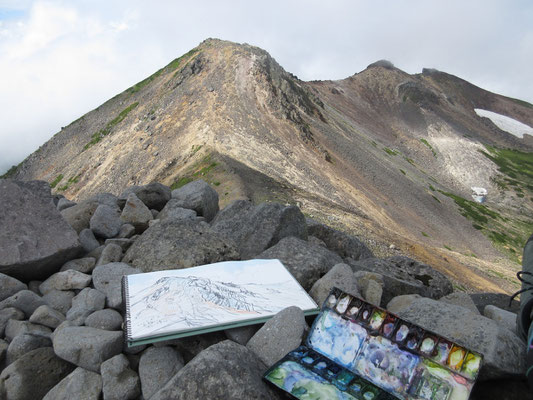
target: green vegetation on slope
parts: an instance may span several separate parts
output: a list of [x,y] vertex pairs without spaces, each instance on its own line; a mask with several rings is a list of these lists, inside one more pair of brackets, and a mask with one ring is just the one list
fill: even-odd
[[0,179],[7,179],[13,177],[16,172],[21,164],[17,164],[19,165],[14,165],[7,170],[4,174],[0,176]]
[[[58,191],[63,191],[67,190],[70,186],[72,184],[74,184],[78,182],[81,175],[77,175],[70,178],[68,180],[66,184],[58,188]],[[59,175],[62,177],[63,177],[63,175]]]
[[63,179],[63,174],[59,174],[50,184],[50,188],[55,188],[58,183]]
[[[181,187],[188,183],[198,179],[202,179],[210,184],[215,186],[219,186],[220,182],[213,179],[212,173],[218,165],[218,163],[214,161],[211,154],[208,154],[200,160],[190,167],[189,171],[187,172],[173,183],[170,187],[173,190]],[[200,146],[197,147],[193,146],[193,155],[202,147]]]
[[420,141],[429,148],[432,152],[435,158],[436,157],[437,157],[436,151],[434,149],[431,145],[426,139],[422,138],[421,137]]
[[120,112],[118,116],[111,121],[102,129],[92,135],[92,140],[84,146],[84,150],[86,150],[95,144],[101,141],[102,138],[110,134],[112,129],[118,124],[124,120],[131,111],[137,107],[139,102],[133,103],[125,109]]
[[522,192],[523,188],[533,192],[533,153],[523,152],[517,150],[507,149],[500,149],[486,145],[487,151],[480,150],[480,152],[497,165],[499,172],[506,176],[502,179],[498,179],[496,182],[499,187],[504,190],[511,186],[518,192]]

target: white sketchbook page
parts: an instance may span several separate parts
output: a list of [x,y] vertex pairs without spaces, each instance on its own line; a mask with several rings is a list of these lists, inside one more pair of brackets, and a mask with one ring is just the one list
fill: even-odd
[[194,329],[271,316],[288,306],[297,306],[303,310],[311,310],[317,308],[316,304],[280,262],[279,260],[251,260],[247,261],[225,262],[178,270],[161,271],[127,276],[130,323],[130,340],[134,340]]

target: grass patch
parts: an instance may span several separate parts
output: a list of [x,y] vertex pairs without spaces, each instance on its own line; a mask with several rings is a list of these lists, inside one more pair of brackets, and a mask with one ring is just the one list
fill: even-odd
[[473,201],[467,200],[461,197],[448,192],[445,192],[441,190],[437,190],[442,194],[453,199],[456,204],[460,207],[460,213],[465,217],[479,224],[486,224],[489,222],[489,218],[496,219],[502,219],[500,214],[479,203]]
[[400,172],[404,175],[406,175],[406,172],[402,169],[400,169]]
[[382,149],[387,153],[387,154],[391,156],[395,156],[399,154],[399,152],[395,150],[394,150],[386,147]]
[[422,231],[421,234],[425,237],[430,237],[428,234]]
[[438,203],[442,203],[441,202],[435,195],[431,195],[433,199],[437,201]]
[[84,150],[86,150],[102,140],[106,136],[110,134],[112,129],[118,124],[124,120],[130,112],[138,106],[139,102],[134,102],[129,106],[125,109],[120,112],[118,116],[109,122],[107,124],[104,128],[93,134],[90,141],[84,146]]
[[408,157],[404,157],[405,160],[412,165],[415,166],[415,164],[414,160]]
[[453,250],[450,246],[444,245],[443,246],[444,248],[450,251],[454,251]]
[[437,158],[437,155],[434,149],[431,145],[426,139],[422,138],[421,137],[420,141],[429,148],[432,152],[435,158],[436,156]]
[[202,145],[193,145],[192,148],[192,154],[196,154],[202,147]]
[[429,189],[432,191],[436,191],[436,190],[430,183],[429,185]]
[[173,190],[180,188],[185,185],[193,181],[193,179],[189,177],[182,177],[180,178],[170,186],[170,189]]
[[59,174],[50,184],[50,186],[52,189],[56,187],[56,186],[63,178],[63,174]]
[[500,149],[486,145],[487,151],[480,150],[480,152],[497,165],[500,172],[508,177],[503,179],[512,186],[525,186],[529,188],[533,188],[533,153],[523,152],[517,150],[507,149]]
[[71,185],[79,182],[79,179],[81,175],[79,175],[69,178],[66,184],[58,188],[58,191],[66,191]]
[[371,143],[374,147],[377,147],[377,143],[376,142],[372,140]]

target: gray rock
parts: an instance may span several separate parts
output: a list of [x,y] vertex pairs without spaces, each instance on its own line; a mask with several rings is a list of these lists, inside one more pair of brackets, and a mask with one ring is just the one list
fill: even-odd
[[193,360],[187,364],[159,391],[152,396],[150,400],[186,400],[223,399],[247,399],[266,400],[281,399],[262,379],[262,375],[265,371],[266,367],[255,354],[245,347],[231,341],[227,340],[216,344],[203,351]]
[[72,300],[76,294],[72,291],[65,291],[53,290],[48,293],[42,297],[47,305],[65,315],[72,306]]
[[79,234],[85,229],[89,228],[91,218],[95,211],[98,206],[98,202],[93,200],[87,200],[81,202],[74,206],[68,208],[61,211],[61,214],[70,226]]
[[328,272],[334,265],[342,263],[342,259],[336,254],[320,246],[313,245],[303,240],[293,237],[289,237],[281,240],[275,245],[257,256],[258,259],[278,259],[284,264],[294,277],[302,286],[306,290],[310,290],[314,283]]
[[189,362],[204,350],[215,344],[223,341],[227,339],[224,333],[219,331],[206,334],[165,341],[154,343],[154,347],[165,346],[174,346],[179,353],[183,358],[186,364]]
[[141,393],[140,382],[139,375],[129,368],[129,362],[126,356],[122,354],[119,354],[103,362],[101,366],[101,372],[103,384],[103,394],[104,400],[121,400],[136,399]]
[[38,324],[34,324],[28,321],[9,319],[6,325],[5,332],[5,337],[8,341],[12,341],[14,337],[23,334],[30,334],[39,335],[47,337],[51,335],[52,331],[51,329],[42,325]]
[[465,313],[463,307],[453,305],[427,298],[419,298],[413,300],[408,306],[396,313],[402,318],[415,323],[423,328],[434,332],[483,355],[484,359],[479,379],[493,379],[504,378],[510,375],[519,375],[525,372],[525,354],[526,346],[514,333],[507,329],[500,327],[494,320],[469,312]]
[[53,349],[49,347],[43,347],[28,352],[4,369],[0,375],[0,398],[4,398],[10,400],[31,400],[40,399],[59,382],[73,370],[73,366],[57,357],[54,353]]
[[104,204],[100,204],[97,208],[90,220],[90,227],[94,234],[97,236],[105,238],[111,238],[116,236],[120,230],[122,223],[120,216],[120,209]]
[[286,237],[292,236],[307,240],[307,227],[304,216],[296,206],[286,206],[276,203],[263,203],[255,207],[248,202],[241,199],[232,203],[219,212],[212,223],[213,230],[229,238],[235,242],[243,259],[253,258],[266,249],[273,246]]
[[42,305],[36,309],[29,319],[30,322],[33,323],[43,325],[54,329],[62,322],[66,319],[64,315],[56,310],[47,305]]
[[0,273],[0,301],[1,301],[13,295],[22,290],[28,289],[27,285],[16,279],[4,274]]
[[61,211],[67,208],[75,206],[78,203],[69,200],[63,197],[64,198],[59,199],[57,205],[57,210],[60,211]]
[[105,306],[106,298],[105,294],[98,290],[90,288],[85,288],[77,295],[72,300],[72,305],[66,315],[66,319],[73,321],[80,319],[84,322],[87,317],[95,311],[102,310]]
[[10,343],[7,350],[6,359],[6,366],[12,363],[25,354],[35,349],[45,347],[52,347],[52,343],[50,338],[45,336],[24,333],[14,337]]
[[0,304],[0,310],[5,308],[12,307],[16,308],[24,312],[24,313],[28,319],[34,311],[40,306],[45,304],[45,301],[39,296],[33,292],[29,290],[21,290],[15,294],[3,300]]
[[123,343],[123,335],[121,331],[108,331],[87,327],[66,327],[54,333],[53,340],[53,345],[55,353],[61,358],[80,367],[87,369],[94,372],[99,372],[102,363],[121,352]]
[[230,329],[224,330],[226,337],[231,340],[244,346],[245,346],[248,342],[257,332],[260,328],[260,325],[251,325],[247,326]]
[[262,360],[265,365],[272,365],[283,357],[289,352],[300,346],[306,329],[306,324],[303,311],[297,307],[293,306],[281,311],[265,323],[261,329],[248,341],[246,347],[251,350]]
[[350,294],[360,297],[356,279],[351,267],[346,264],[341,263],[335,265],[321,278],[314,283],[309,293],[316,303],[321,307],[333,287],[336,287]]
[[339,231],[308,218],[307,223],[308,234],[313,236],[323,241],[329,249],[335,252],[343,258],[350,258],[354,260],[357,260],[374,257],[370,249],[361,241],[357,238],[340,231]]
[[5,341],[6,340],[0,339],[0,370],[3,369],[4,362],[7,352],[7,351],[9,344]]
[[4,337],[5,333],[5,329],[10,319],[17,320],[23,320],[25,316],[24,313],[16,308],[12,307],[8,307],[0,311],[0,337]]
[[123,224],[117,236],[117,238],[128,238],[132,237],[135,233],[135,228],[133,225],[129,224]]
[[106,295],[106,306],[112,308],[121,309],[123,303],[122,299],[121,282],[123,276],[140,273],[143,272],[124,263],[112,263],[96,267],[93,272],[93,283],[95,288]]
[[212,188],[203,180],[198,180],[189,183],[178,189],[172,190],[172,199],[178,200],[177,206],[188,209],[195,210],[197,214],[203,216],[208,222],[212,220],[219,210],[219,198],[217,192]]
[[28,290],[30,290],[39,296],[43,296],[42,295],[39,289],[40,284],[42,284],[42,281],[35,280],[31,280],[33,281],[28,282]]
[[397,296],[390,300],[386,306],[387,310],[391,312],[396,314],[406,309],[417,299],[421,298],[421,296],[417,294],[411,294],[409,295],[403,295]]
[[480,314],[476,306],[471,298],[469,294],[462,292],[453,292],[437,300],[447,303],[460,306],[466,309],[475,314]]
[[80,272],[86,274],[90,274],[94,268],[96,263],[96,259],[92,257],[84,257],[86,258],[75,259],[67,262],[61,267],[60,272],[63,272],[68,270],[72,270]]
[[119,245],[117,246],[121,247],[122,251],[127,251],[130,246],[134,243],[136,239],[134,238],[114,238],[110,239],[106,239],[105,244],[106,246],[110,244]]
[[96,264],[98,266],[120,261],[122,257],[122,247],[116,244],[112,243],[110,244],[106,244]]
[[516,332],[517,315],[511,312],[504,310],[492,305],[487,305],[484,310],[484,316],[493,320],[499,324],[500,326],[510,330]]
[[148,222],[153,219],[152,214],[149,209],[134,193],[130,193],[128,196],[120,217],[123,223],[127,223],[133,225],[138,233],[141,233],[148,228]]
[[145,399],[150,399],[150,397],[164,386],[184,365],[182,357],[171,347],[165,346],[163,347],[151,347],[144,351],[141,356],[139,362],[139,374],[142,390],[142,394]]
[[384,284],[382,301],[385,305],[394,297],[406,294],[419,294],[424,297],[429,297],[437,299],[453,292],[453,287],[449,279],[439,272],[427,265],[423,264],[404,256],[395,256],[384,259],[370,258],[357,261],[347,260],[355,271],[368,271],[378,273],[383,275],[385,286]]
[[99,400],[102,390],[102,379],[100,375],[94,372],[78,367],[71,373],[62,380],[47,393],[43,400],[70,400],[74,399],[79,400]]
[[184,220],[184,221],[163,221],[152,226],[143,233],[129,249],[124,256],[122,261],[130,264],[144,272],[172,269],[178,269],[222,261],[239,259],[239,255],[231,242],[212,231],[207,224]]
[[65,290],[82,289],[86,287],[90,284],[92,279],[90,275],[74,270],[69,269],[65,271],[56,273],[52,275],[42,283],[39,287],[39,289],[42,294],[46,294],[53,290]]
[[100,246],[100,244],[94,235],[93,231],[91,229],[87,228],[82,230],[79,234],[79,236],[80,242],[85,252],[88,253],[92,251]]
[[358,286],[365,300],[372,304],[379,306],[381,305],[381,300],[383,292],[384,282],[384,277],[380,274],[364,271],[358,271],[354,273]]
[[[149,210],[151,211],[153,219],[159,218],[158,217],[158,216],[160,212],[160,211],[153,209]],[[167,203],[168,205],[168,202]]]
[[192,220],[196,219],[197,215],[196,211],[189,209],[181,207],[181,201],[174,199],[170,199],[158,215],[157,218],[162,221],[167,220],[172,220],[176,221],[189,219]]
[[64,220],[53,204],[50,195],[47,200],[40,197],[23,183],[16,181],[0,179],[0,203],[2,210],[0,217],[0,272],[25,281],[43,278],[58,270],[61,265],[67,260],[75,257],[81,249],[77,234]]
[[109,330],[111,331],[120,330],[122,325],[123,319],[121,314],[115,310],[111,309],[105,309],[96,311],[88,316],[85,321],[86,326],[104,330]]
[[100,245],[100,246],[96,248],[90,252],[86,254],[86,257],[91,257],[96,259],[97,260],[100,258],[104,248],[105,248],[105,245]]
[[475,293],[469,294],[475,304],[479,312],[483,313],[486,306],[489,305],[493,305],[501,309],[512,312],[516,314],[519,312],[520,307],[520,303],[516,299],[512,300],[510,305],[509,295],[502,293],[483,293]]
[[142,186],[132,186],[125,190],[119,197],[119,204],[124,204],[129,194],[133,193],[150,209],[155,209],[160,211],[171,198],[171,192],[170,188],[162,184],[155,182]]
[[102,205],[106,205],[114,208],[119,206],[119,198],[113,194],[112,193],[104,192],[105,193],[101,193],[97,194],[89,199],[98,202],[98,204]]

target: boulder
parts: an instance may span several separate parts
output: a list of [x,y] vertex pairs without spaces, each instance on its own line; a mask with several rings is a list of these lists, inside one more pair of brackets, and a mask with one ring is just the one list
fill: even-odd
[[127,223],[133,225],[137,232],[141,233],[148,228],[148,222],[153,219],[152,214],[149,209],[134,193],[130,193],[128,196],[120,217],[123,223]]
[[128,238],[132,237],[135,233],[135,228],[133,225],[129,224],[123,224],[117,236],[117,238]]
[[4,365],[4,361],[6,356],[9,345],[5,340],[1,339],[0,340],[0,369],[3,369]]
[[332,288],[336,287],[350,294],[360,297],[358,288],[354,273],[347,264],[340,263],[335,265],[321,278],[314,283],[309,293],[318,305],[320,307],[322,306]]
[[180,354],[170,346],[164,346],[162,347],[150,347],[143,352],[140,358],[138,371],[141,383],[143,398],[150,399],[152,395],[162,388],[184,365],[183,360]]
[[464,312],[464,308],[459,306],[442,302],[427,298],[416,298],[408,306],[394,312],[399,316],[420,326],[425,329],[432,331],[474,351],[483,354],[484,359],[479,379],[496,379],[525,373],[525,354],[526,346],[516,334],[507,329],[500,327],[498,323],[488,318],[468,312]]
[[25,333],[23,333],[14,337],[10,343],[7,350],[6,359],[6,366],[12,363],[25,354],[35,349],[45,347],[52,347],[52,343],[50,338],[45,336],[38,335]]
[[29,319],[30,322],[33,323],[43,325],[54,329],[62,322],[66,319],[63,314],[47,305],[42,305],[36,309]]
[[120,330],[123,322],[123,319],[121,314],[115,310],[111,309],[104,309],[102,310],[96,311],[91,314],[86,318],[85,322],[85,326],[91,327],[99,329],[113,331]]
[[71,260],[66,263],[61,267],[60,272],[63,272],[68,270],[72,270],[80,272],[86,274],[90,274],[94,268],[96,263],[96,259],[92,257],[83,258]]
[[42,294],[46,294],[53,290],[65,290],[82,289],[86,287],[90,284],[92,279],[90,275],[74,270],[69,269],[65,271],[56,273],[52,275],[42,283],[39,287],[39,289]]
[[56,207],[58,211],[61,211],[67,208],[72,207],[76,205],[76,203],[67,199],[63,197],[64,198],[59,199]]
[[40,293],[39,287],[42,283],[42,281],[36,280],[31,280],[33,281],[29,281],[27,286],[28,290],[32,291],[33,292],[39,296],[42,296],[41,291]]
[[24,312],[26,318],[29,318],[38,307],[45,304],[45,301],[39,296],[33,292],[29,290],[22,290],[0,302],[0,310],[5,308],[12,307],[16,308]]
[[114,207],[104,204],[99,204],[90,220],[90,227],[95,235],[104,238],[110,238],[115,237],[119,233],[122,222],[120,218],[120,210],[118,207]]
[[134,236],[136,237],[128,238],[118,238],[107,239],[105,240],[105,244],[106,246],[110,244],[118,245],[122,250],[123,251],[127,251],[129,247],[133,244],[138,237],[139,236]]
[[99,193],[93,196],[88,200],[90,200],[98,202],[98,204],[102,205],[106,205],[114,208],[119,206],[119,198],[115,195],[111,193],[107,192],[102,192],[104,193]]
[[102,390],[102,379],[100,375],[94,372],[78,367],[71,373],[62,380],[47,393],[43,400],[70,400],[74,399],[79,400],[99,400]]
[[0,310],[0,337],[4,337],[5,333],[5,329],[7,325],[9,320],[13,319],[14,320],[23,320],[25,316],[23,312],[16,308],[12,307],[8,307]]
[[138,374],[129,368],[129,362],[127,358],[124,354],[119,354],[103,362],[101,366],[101,373],[103,385],[102,391],[105,400],[123,400],[136,399],[141,393],[140,381]]
[[227,340],[216,344],[203,351],[196,357],[182,368],[164,387],[152,396],[150,400],[164,400],[168,399],[179,400],[230,399],[246,399],[269,400],[280,399],[276,392],[261,379],[266,367],[254,353],[245,347],[231,341]]
[[415,300],[421,298],[421,296],[417,294],[412,294],[408,295],[403,295],[397,296],[390,300],[386,306],[387,310],[391,312],[396,314],[403,310],[408,308]]
[[493,320],[499,324],[500,326],[510,330],[516,333],[517,323],[517,315],[511,312],[504,310],[492,305],[487,305],[484,310],[483,314],[484,316]]
[[101,364],[105,361],[121,353],[123,342],[123,335],[121,331],[108,331],[87,327],[67,327],[55,332],[53,338],[53,347],[56,354],[61,358],[69,362],[78,366],[94,372],[99,372]]
[[194,336],[154,343],[154,347],[165,346],[174,346],[179,353],[183,358],[186,364],[203,351],[213,345],[227,339],[225,334],[220,331]]
[[306,241],[293,237],[288,237],[281,240],[274,246],[263,252],[256,257],[259,259],[279,259],[287,268],[294,277],[302,286],[306,291],[310,290],[314,283],[328,272],[334,265],[342,263],[342,259],[338,255],[323,247],[310,244]]
[[23,184],[17,181],[0,179],[0,206],[2,210],[0,217],[0,272],[24,281],[44,278],[56,271],[68,260],[73,258],[82,250],[77,234],[66,222],[53,204],[50,196],[43,198]]
[[203,180],[198,180],[189,183],[179,188],[172,191],[172,199],[176,201],[175,206],[196,211],[198,215],[203,216],[208,223],[213,219],[219,210],[219,198],[217,192]]
[[101,310],[105,307],[106,295],[98,290],[90,288],[85,288],[77,295],[72,300],[72,305],[66,315],[67,320],[74,321],[79,320],[81,325],[89,315],[96,311]]
[[306,330],[306,324],[303,311],[299,307],[291,306],[279,312],[265,323],[261,329],[247,342],[246,347],[252,351],[262,360],[265,365],[270,366],[285,356],[286,354],[300,346]]
[[143,233],[128,250],[125,254],[122,261],[130,264],[144,272],[172,269],[178,269],[222,261],[234,260],[239,259],[239,255],[231,241],[227,240],[211,230],[206,223],[197,223],[193,221],[170,221],[161,221],[161,222],[152,226]]
[[480,314],[477,308],[469,294],[462,292],[453,292],[437,300],[448,303],[460,306],[475,314]]
[[82,246],[85,252],[88,253],[92,251],[100,246],[100,244],[97,239],[96,239],[92,230],[88,228],[82,230],[79,234],[79,239]]
[[257,332],[260,328],[260,325],[249,325],[247,326],[241,327],[224,330],[224,332],[227,338],[237,343],[245,346],[248,342]]
[[106,295],[106,306],[111,308],[120,309],[122,308],[123,301],[122,296],[121,284],[122,276],[140,273],[143,272],[136,268],[134,268],[124,263],[112,263],[96,267],[93,272],[93,283],[95,288]]
[[384,259],[370,258],[357,261],[349,260],[348,261],[354,271],[368,271],[378,273],[383,275],[384,283],[382,301],[385,305],[394,297],[406,294],[419,294],[424,297],[429,297],[437,299],[453,292],[453,287],[451,282],[441,273],[427,265],[423,264],[404,256],[395,256]]
[[42,297],[47,305],[65,315],[72,306],[72,300],[75,295],[74,291],[66,291],[52,290]]
[[170,199],[165,206],[158,215],[157,218],[162,221],[167,220],[176,220],[174,221],[183,220],[188,220],[186,219],[194,220],[197,218],[197,214],[194,210],[181,207],[181,202],[176,199]]
[[51,389],[73,370],[73,366],[55,355],[53,349],[49,347],[43,347],[28,352],[4,369],[0,375],[0,398],[4,398],[10,400],[30,400],[41,399]]
[[171,198],[171,189],[165,185],[155,182],[142,186],[133,186],[126,189],[119,197],[119,204],[121,205],[125,204],[127,198],[130,193],[134,193],[149,209],[155,209],[160,211]]
[[336,253],[343,258],[349,258],[357,260],[375,257],[374,256],[370,249],[361,241],[357,238],[337,230],[308,218],[306,221],[307,223],[308,234],[323,241],[328,248]]
[[123,253],[122,251],[122,247],[114,243],[109,243],[111,244],[106,244],[96,264],[98,266],[120,261],[122,257]]
[[515,313],[515,314],[519,312],[520,305],[518,301],[515,299],[510,302],[509,295],[502,293],[488,293],[474,293],[470,294],[470,296],[477,308],[480,313],[483,313],[486,306],[489,305],[493,305],[501,309],[511,312]]
[[27,285],[16,279],[7,275],[0,273],[0,301],[1,301],[13,295],[22,290],[28,289]]
[[61,211],[61,214],[64,219],[79,235],[84,229],[88,229],[90,225],[90,220],[95,211],[98,206],[98,202],[94,200],[87,200],[79,203],[72,207],[70,207]]
[[5,330],[5,337],[8,341],[12,341],[16,336],[27,333],[28,334],[40,335],[41,336],[50,337],[52,330],[49,328],[39,324],[34,324],[28,321],[24,321],[11,319],[7,323]]
[[276,203],[263,203],[255,207],[249,202],[242,200],[237,200],[220,211],[212,223],[212,229],[222,235],[231,239],[236,243],[242,259],[254,258],[263,251],[277,244],[281,239],[291,236],[307,240],[307,227],[304,216],[296,206],[286,206]]

